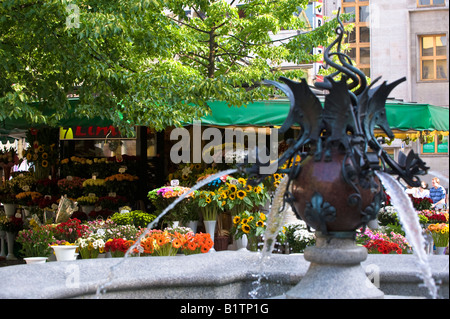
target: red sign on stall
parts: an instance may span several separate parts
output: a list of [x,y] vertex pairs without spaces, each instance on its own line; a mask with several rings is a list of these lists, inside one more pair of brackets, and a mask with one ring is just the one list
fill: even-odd
[[112,126],[100,127],[102,126],[77,126],[73,127],[60,127],[60,140],[88,139],[122,139],[121,133],[116,127]]

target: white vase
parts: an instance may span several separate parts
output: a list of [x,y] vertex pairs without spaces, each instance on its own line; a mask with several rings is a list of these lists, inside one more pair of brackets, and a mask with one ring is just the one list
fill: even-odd
[[193,230],[194,234],[195,233],[197,232],[198,222],[198,221],[190,221],[187,223],[187,227]]
[[[205,229],[208,234],[210,234],[211,239],[214,243],[214,236],[216,224],[216,221],[214,220],[204,220],[203,222],[205,226]],[[214,250],[214,248],[211,248],[211,250]]]
[[27,265],[28,264],[46,263],[46,259],[47,261],[48,257],[28,257],[23,259],[26,261]]
[[7,240],[8,253],[6,257],[6,260],[17,260],[16,256],[15,256],[13,251],[16,234],[11,232],[6,232]]
[[79,246],[67,245],[53,245],[55,246],[51,246],[55,253],[57,262],[58,261],[62,261],[75,260],[78,254],[76,254],[76,250]]
[[436,247],[435,254],[438,255],[445,255],[446,249],[448,247]]
[[3,204],[6,216],[9,217],[11,217],[15,215],[16,209],[16,204]]
[[179,221],[173,221],[172,224],[172,228],[175,228],[179,226]]
[[244,234],[241,238],[237,239],[235,239],[237,248],[237,250],[247,250],[248,240],[247,236]]

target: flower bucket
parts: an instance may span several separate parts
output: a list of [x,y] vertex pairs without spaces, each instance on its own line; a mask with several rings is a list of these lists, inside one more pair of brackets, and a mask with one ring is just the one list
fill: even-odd
[[448,247],[436,247],[435,254],[438,255],[445,255],[446,251],[446,248]]
[[51,246],[55,253],[57,262],[58,261],[62,261],[75,260],[78,254],[76,254],[76,250],[79,246],[67,245],[53,245],[55,246]]
[[193,230],[194,233],[198,232],[197,231],[198,221],[190,221],[187,223],[187,227]]
[[248,240],[246,235],[244,234],[241,238],[235,239],[237,250],[247,250]]
[[95,206],[87,205],[81,205],[81,209],[85,214],[89,215],[89,213],[95,209]]
[[33,264],[46,263],[46,260],[49,258],[47,257],[28,257],[23,259],[26,261],[26,264]]
[[9,217],[11,217],[15,215],[16,209],[16,204],[3,204],[6,216]]
[[215,232],[216,222],[215,220],[204,220],[203,222],[205,227],[205,231],[209,234],[210,234],[212,241],[214,241],[214,236]]

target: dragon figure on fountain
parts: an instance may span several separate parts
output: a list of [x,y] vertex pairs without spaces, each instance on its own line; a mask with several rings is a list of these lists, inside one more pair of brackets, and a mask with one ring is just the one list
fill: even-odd
[[[420,186],[420,179],[416,176],[426,174],[429,168],[412,149],[407,156],[401,153],[398,163],[385,151],[375,136],[374,131],[377,126],[392,140],[394,135],[387,121],[385,103],[391,91],[406,79],[402,78],[389,84],[385,81],[381,85],[375,86],[380,78],[375,79],[368,87],[364,73],[352,65],[351,59],[341,51],[344,29],[338,13],[337,18],[339,25],[335,30],[337,37],[324,51],[325,68],[332,67],[337,71],[323,78],[324,82],[315,82],[315,87],[328,91],[323,106],[304,78],[299,82],[280,76],[280,82],[265,80],[264,84],[273,86],[285,93],[290,102],[290,111],[279,132],[284,133],[294,125],[298,125],[301,131],[296,140],[291,140],[288,148],[275,162],[262,164],[256,157],[256,163],[245,171],[257,184],[269,174],[260,174],[262,166],[272,166],[277,172],[287,174],[289,181],[284,196],[284,202],[291,204],[293,211],[311,227],[331,236],[346,236],[342,233],[354,233],[355,229],[366,226],[369,221],[375,219],[384,198],[383,188],[374,171],[383,171],[397,176],[411,186]],[[289,169],[279,169],[286,162],[292,163]],[[305,144],[309,146],[310,152],[303,152]],[[332,60],[335,55],[339,63]],[[329,52],[336,46],[336,52]]]

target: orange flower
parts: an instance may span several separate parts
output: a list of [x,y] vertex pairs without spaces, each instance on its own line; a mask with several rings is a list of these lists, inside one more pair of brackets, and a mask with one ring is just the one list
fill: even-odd
[[181,247],[182,245],[182,243],[180,239],[174,239],[172,242],[172,246],[177,249]]

